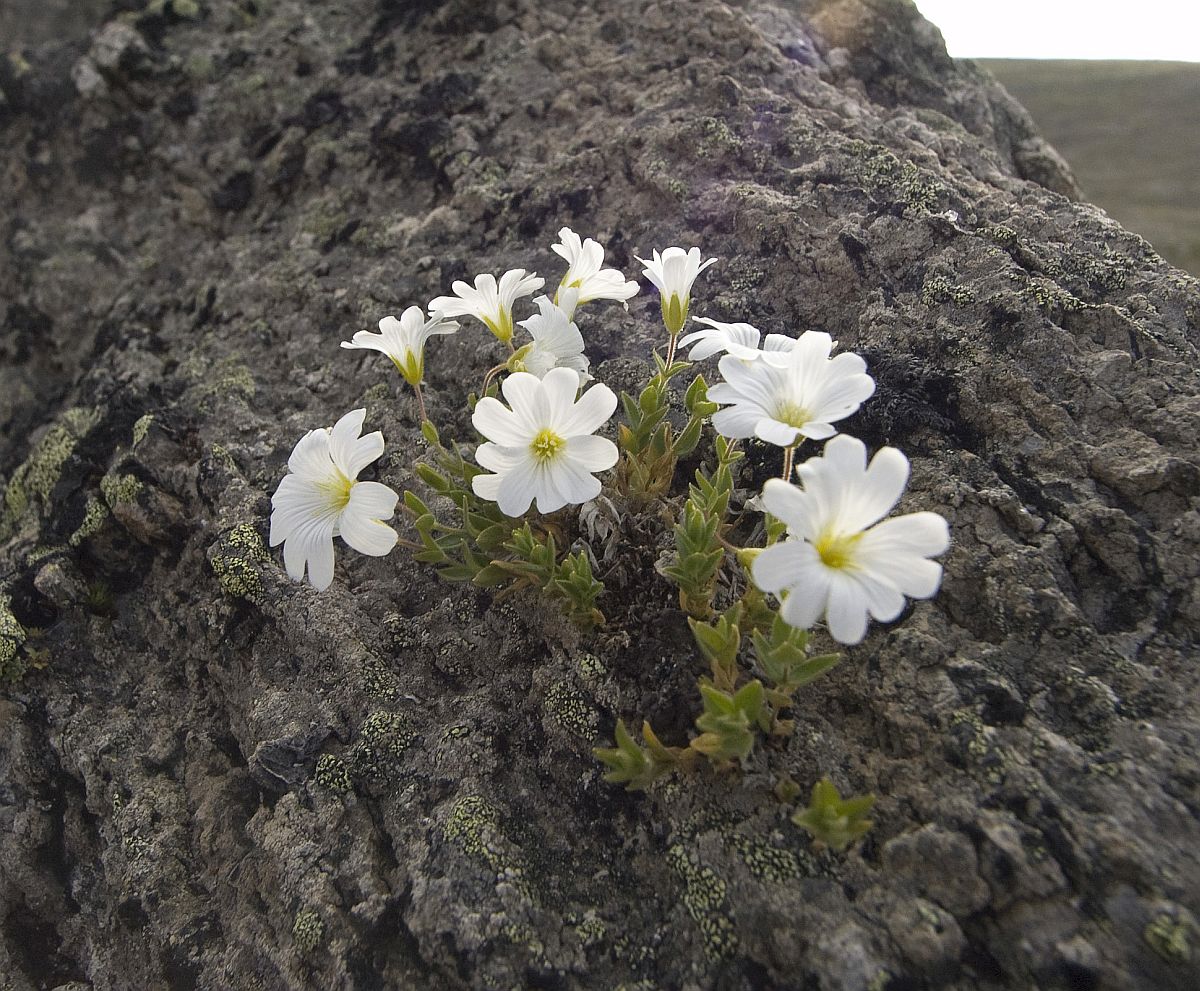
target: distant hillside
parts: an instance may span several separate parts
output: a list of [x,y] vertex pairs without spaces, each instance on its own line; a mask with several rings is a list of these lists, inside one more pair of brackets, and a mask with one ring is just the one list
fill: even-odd
[[977,59],[1029,110],[1049,140],[1068,159],[1085,194],[1130,229],[1146,237],[1165,258],[1200,276],[1200,128],[1196,125],[1200,96],[1200,64],[1167,62],[1001,60]]

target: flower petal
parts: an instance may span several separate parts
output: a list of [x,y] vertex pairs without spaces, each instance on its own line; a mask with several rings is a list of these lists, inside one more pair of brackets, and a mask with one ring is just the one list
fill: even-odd
[[830,578],[829,597],[826,615],[827,626],[833,638],[843,644],[852,645],[859,643],[865,636],[868,622],[867,609],[868,598],[862,587],[849,576],[835,569],[826,569]]
[[620,455],[615,444],[608,439],[592,435],[574,435],[567,439],[566,456],[589,472],[596,472],[606,470],[614,466]]
[[610,388],[602,384],[596,384],[587,389],[572,406],[563,420],[554,426],[566,438],[595,433],[613,414],[617,405],[617,397]]
[[288,467],[291,472],[310,479],[322,479],[329,476],[332,466],[329,450],[329,431],[323,427],[308,432],[298,441],[289,458]]
[[348,502],[343,513],[343,520],[347,512],[370,519],[381,520],[390,519],[394,514],[399,498],[398,494],[389,487],[381,483],[369,481],[355,482],[351,488]]
[[[336,423],[330,433],[329,449],[331,458],[339,471],[349,479],[356,478],[357,470],[352,470],[351,466],[355,459],[356,445],[359,440],[366,412],[365,408],[359,408],[346,413]],[[379,450],[375,457],[383,452],[382,435],[377,435]],[[360,469],[368,462],[364,462],[358,467]]]
[[811,561],[814,555],[804,542],[797,541],[786,541],[766,548],[756,555],[751,566],[751,574],[756,586],[766,592],[777,593],[795,584],[798,575]]
[[802,432],[797,428],[770,418],[762,418],[757,422],[754,432],[757,437],[765,441],[783,447],[794,445]]
[[502,446],[518,446],[531,444],[536,432],[527,422],[494,397],[484,397],[478,401],[472,415],[472,423],[475,429],[487,439]]
[[307,522],[296,528],[284,543],[284,562],[287,571],[292,580],[303,580],[306,564],[310,583],[317,589],[324,591],[332,582],[334,571],[333,533],[336,518],[329,516]]
[[383,556],[389,553],[397,543],[398,537],[395,531],[387,524],[363,514],[353,512],[348,505],[346,510],[342,515],[339,526],[341,537],[349,546],[363,554],[371,556]]

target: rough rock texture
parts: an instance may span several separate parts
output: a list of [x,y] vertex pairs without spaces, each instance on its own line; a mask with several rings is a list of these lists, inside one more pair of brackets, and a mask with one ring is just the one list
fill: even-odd
[[[5,485],[0,530],[0,985],[6,988],[563,988],[636,989],[1195,988],[1200,981],[1200,775],[1196,661],[1200,557],[1200,286],[1073,194],[1071,177],[1022,112],[986,75],[948,60],[938,35],[905,0],[496,2],[237,0],[122,2],[88,33],[60,34],[0,60],[0,467]],[[390,443],[377,477],[403,488],[422,449],[409,398],[375,360],[338,351],[337,342],[462,277],[512,266],[560,271],[548,247],[562,223],[600,238],[626,273],[650,247],[698,243],[722,262],[704,276],[695,311],[788,332],[818,327],[869,358],[880,393],[846,428],[872,444],[897,443],[915,460],[910,504],[947,514],[955,535],[942,594],[871,637],[800,701],[796,737],[726,777],[702,773],[633,796],[603,784],[589,748],[609,738],[615,718],[649,715],[673,741],[691,721],[696,663],[669,587],[644,566],[610,576],[609,631],[581,642],[535,603],[440,583],[401,549],[383,560],[344,554],[326,595],[289,582],[264,542],[269,495],[299,434],[363,403]],[[784,770],[806,787],[820,776],[880,796],[876,829],[848,855],[814,852],[771,789]],[[657,302],[645,293],[630,308],[597,308],[585,326],[601,379],[631,381],[655,336]],[[496,355],[477,329],[438,341],[428,370],[431,413],[444,429],[466,431],[460,401]]]

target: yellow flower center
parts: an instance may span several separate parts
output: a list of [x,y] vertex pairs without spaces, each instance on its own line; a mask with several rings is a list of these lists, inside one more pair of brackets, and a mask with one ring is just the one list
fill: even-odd
[[566,445],[565,439],[546,428],[542,430],[536,435],[531,444],[531,449],[536,458],[544,461],[552,459],[559,455]]
[[326,495],[331,509],[340,512],[349,502],[351,490],[355,482],[345,476],[338,470],[335,477],[327,481],[319,483],[321,489]]
[[853,551],[855,546],[861,538],[862,534],[841,535],[831,532],[826,532],[817,539],[814,546],[823,563],[829,568],[838,569],[847,569],[853,567]]
[[812,414],[805,408],[791,402],[782,402],[775,411],[775,419],[787,425],[798,429],[803,427],[812,420]]

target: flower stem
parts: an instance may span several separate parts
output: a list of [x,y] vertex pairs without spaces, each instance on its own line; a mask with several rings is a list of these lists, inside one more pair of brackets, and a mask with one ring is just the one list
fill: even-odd
[[781,476],[784,481],[790,481],[793,467],[793,461],[796,444],[793,444],[785,448],[784,453],[783,471]]
[[413,386],[417,402],[421,423],[425,423],[428,419],[422,393],[421,385],[417,381]]
[[666,367],[669,369],[673,363],[677,344],[678,334],[676,333],[671,335],[666,361]]
[[501,363],[488,370],[486,374],[480,392],[480,398],[486,396],[491,383],[494,378],[507,367],[507,363]]

